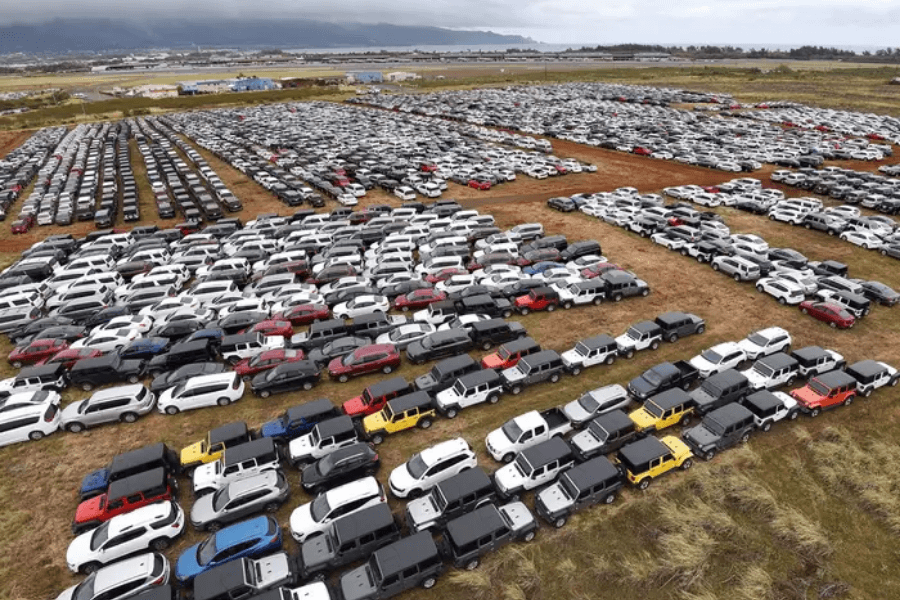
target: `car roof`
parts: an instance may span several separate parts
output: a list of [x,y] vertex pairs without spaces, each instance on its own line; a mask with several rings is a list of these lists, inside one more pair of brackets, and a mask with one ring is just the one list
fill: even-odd
[[381,381],[366,388],[371,396],[375,398],[400,391],[404,390],[410,387],[410,385],[402,376],[397,376],[387,380]]
[[220,549],[233,546],[246,540],[256,537],[263,537],[267,533],[271,526],[278,527],[273,517],[265,516],[258,517],[249,519],[224,528],[214,534],[216,549]]
[[669,448],[665,445],[657,438],[653,436],[649,436],[642,439],[624,446],[619,453],[621,458],[631,465],[638,466],[644,464],[669,452]]
[[803,360],[814,360],[826,355],[827,354],[826,350],[819,346],[814,345],[794,350],[792,354]]
[[545,464],[551,461],[564,458],[571,455],[571,449],[566,441],[559,437],[555,436],[550,439],[524,450],[520,454],[530,465]]
[[428,465],[432,465],[446,457],[456,455],[470,450],[468,443],[462,437],[457,437],[434,445],[424,449],[419,454],[424,463]]
[[565,472],[562,476],[569,479],[576,489],[583,490],[595,485],[600,482],[607,480],[619,474],[618,469],[604,456],[599,456],[575,466]]
[[375,552],[372,558],[376,563],[383,577],[393,575],[432,557],[438,556],[438,551],[431,534],[426,530],[402,539]]
[[173,502],[169,501],[157,502],[141,507],[130,512],[118,515],[109,520],[109,537],[113,537],[138,525],[155,522],[165,518],[172,512]]
[[223,425],[209,431],[209,437],[210,443],[214,444],[223,441],[228,441],[240,437],[244,437],[248,435],[248,428],[245,422],[241,421],[237,421]]
[[845,368],[848,372],[858,374],[861,376],[873,376],[889,371],[884,363],[870,359],[859,361]]
[[468,513],[449,521],[446,526],[447,533],[457,546],[463,546],[478,539],[483,536],[506,526],[505,522],[497,507],[493,504],[487,504]]
[[747,380],[745,376],[734,368],[730,368],[709,377],[703,382],[702,387],[705,387],[706,383],[728,386],[738,383],[742,381],[746,382]]
[[769,366],[774,369],[779,369],[790,366],[795,366],[799,363],[796,359],[783,352],[778,352],[762,358],[757,361]]
[[535,365],[556,360],[560,360],[560,356],[558,352],[549,349],[547,350],[542,350],[536,353],[523,357],[520,361],[520,363],[524,363],[528,366]]
[[390,400],[388,403],[395,414],[404,412],[412,408],[427,406],[431,406],[431,397],[426,391],[418,391]]
[[117,455],[112,460],[110,466],[111,471],[130,469],[143,464],[147,464],[165,459],[166,455],[170,451],[165,444],[160,442]]
[[164,469],[160,467],[117,480],[110,483],[108,491],[108,503],[124,497],[153,488],[165,485],[167,477]]
[[233,465],[258,456],[269,453],[275,453],[274,439],[267,437],[264,437],[253,440],[225,448],[223,462],[225,466]]
[[377,480],[371,476],[367,476],[334,488],[326,492],[329,500],[329,505],[334,506],[333,500],[336,495],[340,498],[353,499],[380,494],[380,486]]
[[634,423],[626,413],[620,409],[616,409],[603,414],[593,419],[592,422],[600,426],[606,431],[610,433],[634,427]]
[[132,384],[130,385],[119,386],[96,391],[91,397],[91,401],[98,401],[113,398],[117,398],[125,396],[133,397],[138,395],[145,387],[141,384]]
[[333,527],[333,533],[338,546],[341,546],[343,541],[356,539],[390,525],[395,522],[388,503],[380,503],[375,505],[345,516],[334,522]]
[[228,485],[229,493],[230,497],[235,498],[257,489],[262,488],[269,490],[274,490],[280,471],[275,470],[265,470],[261,472],[250,476],[244,477],[231,481]]
[[351,417],[345,415],[336,417],[327,419],[318,423],[316,426],[319,432],[320,437],[323,439],[355,429]]
[[98,570],[94,577],[94,590],[96,596],[112,587],[141,576],[145,577],[151,573],[157,555],[153,553],[146,553],[127,559],[121,560]]
[[839,387],[850,384],[855,384],[856,380],[853,376],[846,372],[841,370],[834,370],[814,377],[814,380],[829,388]]
[[684,390],[680,388],[673,388],[651,396],[649,400],[661,408],[666,409],[690,402],[692,397]]
[[202,375],[194,376],[187,380],[187,385],[190,387],[195,387],[215,383],[230,383],[236,376],[233,371],[226,371],[228,372],[206,375]]
[[718,423],[726,427],[731,424],[735,423],[753,416],[751,412],[744,406],[736,402],[732,402],[727,404],[712,411],[705,416],[704,420],[708,418],[714,420]]
[[653,321],[646,320],[636,323],[630,327],[637,330],[642,333],[657,333],[661,331],[660,327],[657,323]]

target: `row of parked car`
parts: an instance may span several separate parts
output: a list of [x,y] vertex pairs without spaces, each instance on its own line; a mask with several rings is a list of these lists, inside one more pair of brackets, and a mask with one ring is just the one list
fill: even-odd
[[[789,128],[754,119],[671,108],[664,102],[647,101],[648,87],[598,83],[571,83],[562,85],[509,87],[501,89],[479,89],[408,95],[370,95],[360,100],[384,109],[474,123],[481,123],[527,134],[540,135],[657,158],[734,172],[757,170],[764,163],[782,164],[786,166],[819,166],[825,154],[833,154],[838,146],[882,157],[882,146],[866,138],[856,138],[830,130]],[[767,114],[766,110],[739,111],[735,116]]]
[[[20,197],[21,193],[34,181],[45,162],[66,134],[66,127],[42,128],[33,134],[19,146],[0,159],[0,220],[5,220],[9,211],[11,204]],[[44,183],[37,183],[41,187]]]
[[[891,116],[807,106],[795,103],[767,103],[764,110],[743,111],[742,115],[746,118],[754,119],[788,127],[798,127],[827,132],[836,132],[844,135],[867,139],[888,147],[892,144],[900,144],[900,119]],[[851,158],[843,155],[835,158]],[[862,161],[867,159],[859,157]]]
[[794,171],[784,170],[775,171],[771,176],[773,181],[805,190],[849,204],[871,209],[887,214],[896,214],[900,209],[900,180],[881,174],[830,166],[820,169],[802,169]]
[[541,178],[596,168],[573,160],[562,160],[549,155],[549,142],[529,137],[502,133],[482,127],[462,126],[444,121],[325,103],[295,104],[174,114],[153,119],[185,135],[264,186],[289,205],[324,202],[323,198],[331,198],[345,206],[353,206],[369,189],[378,186],[408,202],[420,197],[439,198],[446,190],[448,181],[480,189],[514,180],[519,173]]
[[[120,558],[136,553],[164,549],[185,529],[187,517],[174,501],[178,488],[175,476],[188,471],[196,498],[190,512],[192,525],[215,533],[182,553],[172,569],[173,580],[191,589],[195,599],[244,597],[318,578],[363,558],[367,562],[338,576],[332,585],[319,581],[283,594],[320,598],[387,598],[417,585],[432,587],[448,562],[459,568],[475,569],[484,555],[514,540],[531,541],[538,527],[537,518],[520,499],[523,493],[535,489],[534,513],[554,527],[563,527],[576,510],[613,501],[626,482],[645,490],[652,480],[673,470],[690,468],[696,455],[706,460],[782,420],[794,420],[801,411],[812,416],[899,381],[897,369],[870,359],[848,366],[838,353],[813,346],[790,352],[791,337],[784,329],[773,327],[752,333],[744,341],[718,344],[688,362],[660,363],[624,386],[613,384],[589,392],[566,406],[522,414],[487,435],[486,446],[496,460],[509,463],[488,476],[464,438],[451,439],[426,448],[392,471],[387,484],[393,496],[408,500],[405,509],[406,535],[386,504],[385,492],[374,477],[380,460],[372,447],[339,431],[335,407],[325,399],[295,407],[254,434],[240,421],[211,430],[206,439],[182,450],[180,457],[160,443],[117,456],[108,468],[86,475],[80,493],[83,499],[72,528],[80,533],[70,546],[66,560],[71,570],[91,573],[85,582],[63,594],[91,591],[90,599],[115,584],[128,586],[124,597],[142,588],[169,583],[168,564],[161,555],[143,554],[141,560]],[[315,495],[311,502],[299,505],[290,516],[290,532],[301,548],[296,559],[284,552],[281,529],[271,517],[251,517],[262,510],[275,511],[288,497],[290,489],[280,468],[283,455],[302,468],[302,487]],[[295,451],[330,437],[344,437],[320,454],[295,460]],[[799,376],[810,381],[788,394],[770,389],[791,384]],[[681,437],[648,435],[677,424],[684,426]],[[164,566],[166,577],[148,571],[150,561]],[[756,361],[743,374],[735,368],[748,358]],[[636,400],[642,406],[628,415],[621,409]],[[284,428],[292,419],[296,424],[293,433]],[[279,454],[276,441],[288,448]]]
[[[592,195],[582,194],[566,200],[583,212],[628,229],[686,257],[691,257],[739,281],[751,281],[759,291],[770,295],[782,304],[799,305],[800,310],[835,327],[851,327],[856,320],[869,314],[873,302],[890,307],[900,301],[900,294],[882,282],[850,279],[848,266],[835,260],[812,261],[794,248],[771,248],[763,238],[755,234],[733,234],[719,214],[711,212],[697,212],[690,203],[661,204],[661,198],[651,195],[639,196],[629,189]],[[666,188],[665,193],[673,197],[691,199],[759,194],[759,180],[734,180],[723,186],[728,190],[738,190],[736,195],[714,188],[707,192],[697,185]]]

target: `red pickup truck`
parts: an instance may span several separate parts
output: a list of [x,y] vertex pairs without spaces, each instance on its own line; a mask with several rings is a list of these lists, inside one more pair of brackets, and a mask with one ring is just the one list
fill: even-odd
[[822,411],[841,405],[849,405],[855,397],[857,389],[857,380],[849,374],[840,370],[834,370],[812,378],[806,386],[791,391],[791,396],[798,401],[799,409],[813,417],[818,416]]

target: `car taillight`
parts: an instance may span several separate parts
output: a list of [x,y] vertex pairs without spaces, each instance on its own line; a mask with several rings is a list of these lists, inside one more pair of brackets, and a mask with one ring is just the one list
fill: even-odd
[[270,543],[277,543],[279,540],[279,534],[277,534],[270,538]]
[[165,575],[162,575],[153,581],[149,584],[153,586],[162,585],[165,579]]

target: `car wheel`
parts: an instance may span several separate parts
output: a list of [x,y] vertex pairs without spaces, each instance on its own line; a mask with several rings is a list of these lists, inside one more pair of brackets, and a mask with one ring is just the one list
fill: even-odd
[[480,564],[478,559],[474,559],[470,561],[465,565],[465,570],[470,571],[471,571],[477,568]]
[[166,550],[170,544],[170,540],[166,538],[157,538],[151,542],[150,547],[155,551],[160,552]]
[[208,523],[206,527],[206,531],[212,532],[216,532],[220,530],[222,526],[218,521],[214,521],[209,523]]
[[66,426],[66,430],[72,433],[79,433],[85,430],[85,428],[83,424],[76,422],[72,422],[74,423],[70,423]]
[[682,463],[681,468],[683,470],[687,470],[691,468],[693,464],[693,461],[689,458]]
[[407,306],[402,306],[401,309],[402,312],[409,312],[410,308]]
[[220,406],[227,406],[230,402],[229,398],[224,397],[217,399],[217,404]]
[[380,445],[384,441],[384,437],[383,434],[375,434],[371,437],[371,441],[376,445]]
[[248,375],[244,375],[243,377],[242,375],[242,380],[245,382],[250,382],[252,378]]
[[785,298],[781,297],[778,299],[779,304],[784,305],[786,305],[786,301]]
[[802,314],[808,314],[808,309],[804,307],[803,306],[800,310]]
[[762,432],[767,432],[771,430],[772,425],[772,421],[766,421],[761,427]]
[[489,341],[485,341],[482,345],[482,349],[486,351],[491,349],[493,344]]
[[769,216],[769,220],[774,221],[775,221],[775,217],[771,215]]
[[668,342],[672,343],[676,342],[679,338],[678,334],[676,333],[672,333],[668,338]]
[[596,307],[597,306],[601,305],[602,301],[602,297],[600,296],[598,296],[593,299],[593,303]]
[[418,425],[422,429],[427,429],[431,427],[432,423],[431,419],[427,418],[424,418],[420,420]]
[[264,399],[270,397],[271,393],[269,390],[263,390],[259,392],[259,396]]
[[499,395],[497,394],[490,394],[487,399],[488,403],[492,404],[496,404],[499,400]]
[[563,527],[567,522],[567,518],[565,517],[558,517],[553,523],[554,527],[558,529]]
[[624,356],[625,356],[625,358],[629,359],[633,358],[635,351],[632,349],[628,349],[630,350],[627,350]]
[[44,436],[43,432],[37,431],[32,431],[29,435],[29,440],[33,441],[37,441],[43,438]]
[[455,418],[458,414],[458,410],[454,408],[450,408],[445,411],[445,416],[450,419],[451,419]]
[[338,381],[342,383],[345,383],[349,381],[349,377],[345,374],[343,374],[338,377]]
[[900,378],[894,378],[896,379],[891,380],[889,384],[892,387],[896,387],[898,383],[898,379],[900,379]]
[[577,376],[582,372],[582,368],[580,367],[575,367],[571,369],[571,373],[573,376]]
[[567,301],[563,304],[563,308],[567,310],[571,309],[573,307],[573,303],[571,301]]
[[135,375],[130,375],[127,379],[128,383],[134,384],[138,383],[140,380],[139,376]]
[[407,495],[407,499],[416,499],[424,495],[424,494],[423,490],[417,488],[409,491]]
[[549,304],[546,309],[548,313],[549,312],[553,312],[556,309],[556,305],[552,304]]
[[810,411],[810,416],[814,418],[815,417],[819,416],[820,412],[821,414],[821,409],[817,408],[815,408]]
[[837,324],[834,322],[830,322],[829,325],[830,327],[835,328],[837,327]]
[[393,370],[393,366],[389,365],[387,365],[381,369],[384,374],[390,374]]
[[511,392],[513,395],[517,395],[521,393],[522,389],[521,385],[516,385],[511,388]]
[[742,443],[746,443],[749,441],[750,437],[750,433],[748,432],[747,432],[740,438],[740,442]]
[[705,331],[705,325],[701,325],[697,328],[696,333],[697,334],[703,334]]
[[764,289],[762,285],[757,285],[756,288],[758,292],[764,292]]
[[614,302],[619,302],[623,299],[623,295],[620,293],[616,293],[613,298]]
[[514,459],[516,454],[512,453],[508,453],[504,455],[503,454],[502,461],[503,463],[507,464],[511,463]]
[[713,450],[708,450],[704,455],[704,460],[709,461],[713,459],[715,455],[715,451]]
[[525,307],[524,307],[520,309],[520,313],[524,316],[529,314],[530,310],[529,308]]
[[556,383],[560,380],[560,376],[558,373],[554,373],[550,376],[549,380],[550,382],[555,384]]
[[264,510],[269,513],[273,513],[277,512],[280,507],[279,503],[272,502],[265,505]]
[[179,409],[177,407],[173,406],[169,406],[165,408],[165,413],[169,415],[175,415],[179,413]]
[[855,396],[851,395],[847,397],[843,403],[846,406],[850,405],[853,401]]
[[649,477],[644,479],[638,484],[638,488],[641,490],[645,490],[649,487],[651,482],[651,477],[650,479]]
[[20,361],[16,361],[12,363],[12,366],[17,369],[20,369],[22,366],[22,362]]
[[313,387],[313,383],[308,381],[303,384],[303,389],[307,391],[311,390]]
[[90,383],[86,382],[81,385],[83,391],[87,392],[92,390],[94,386]]
[[803,226],[808,230],[810,230],[811,229],[811,225],[807,223]]
[[798,417],[799,413],[800,412],[795,410],[788,415],[788,419],[791,420],[796,420]]
[[835,236],[836,234],[837,233],[833,230],[828,230],[828,235],[831,236]]
[[135,413],[129,412],[128,413],[124,413],[121,417],[121,421],[125,423],[133,423],[137,420],[137,416]]
[[688,252],[686,248],[682,248],[680,251],[680,254],[685,257],[688,256]]
[[736,273],[736,274],[733,275],[733,279],[737,282],[740,282],[741,280],[741,279],[740,275]]
[[887,255],[887,251],[883,249],[880,252],[882,256],[886,256]]
[[416,359],[412,362],[417,365],[421,365],[425,363],[426,362],[424,359],[418,358],[420,359]]
[[650,345],[651,350],[655,350],[658,349],[660,344],[658,340],[654,340]]
[[691,419],[690,415],[684,415],[679,422],[679,423],[682,427],[686,427],[690,425]]
[[430,589],[434,587],[436,583],[436,578],[434,577],[429,577],[422,581],[422,587],[425,589]]
[[79,572],[86,575],[89,575],[97,571],[102,566],[96,562],[90,562],[81,566]]
[[718,263],[713,263],[712,268],[715,271],[719,271],[720,269]]

